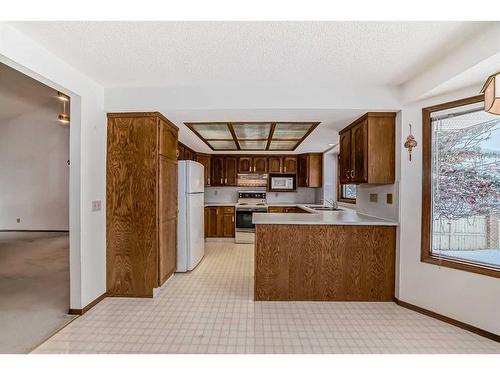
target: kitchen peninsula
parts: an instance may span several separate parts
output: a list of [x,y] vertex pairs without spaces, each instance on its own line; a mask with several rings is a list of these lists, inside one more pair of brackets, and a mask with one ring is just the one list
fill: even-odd
[[255,252],[255,277],[254,298],[258,301],[392,301],[394,296],[395,274],[395,264],[396,222],[359,214],[349,208],[342,208],[336,211],[318,212],[303,206],[309,213],[277,213],[255,214],[253,219],[256,229]]

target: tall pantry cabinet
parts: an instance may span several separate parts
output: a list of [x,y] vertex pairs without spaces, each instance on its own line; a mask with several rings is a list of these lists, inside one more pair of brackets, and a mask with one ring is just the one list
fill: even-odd
[[106,192],[107,204],[106,208],[107,274],[107,296],[153,297],[153,289],[162,285],[176,270],[177,239],[177,150],[178,128],[157,111],[144,113],[109,113],[107,128],[107,171]]

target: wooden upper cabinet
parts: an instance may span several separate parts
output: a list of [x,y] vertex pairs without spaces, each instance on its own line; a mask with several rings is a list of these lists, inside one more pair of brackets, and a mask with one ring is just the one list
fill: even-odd
[[340,134],[340,144],[339,165],[339,169],[338,173],[341,184],[346,184],[350,183],[351,163],[351,134],[350,130]]
[[309,153],[307,154],[302,154],[298,156],[297,187],[322,187],[322,160],[323,156],[322,153]]
[[210,186],[211,184],[211,159],[210,155],[206,154],[196,154],[196,161],[200,163],[204,166],[204,182],[205,186]]
[[340,169],[339,174],[341,183],[357,183],[390,184],[394,183],[395,179],[395,118],[396,114],[392,112],[369,112],[344,129],[340,133]]
[[269,173],[282,173],[283,171],[283,166],[282,161],[283,163],[283,158],[279,157],[268,157],[268,169]]
[[268,162],[267,157],[263,156],[260,157],[258,156],[252,158],[253,170],[254,173],[267,173],[268,169]]
[[238,162],[238,172],[241,173],[248,173],[252,172],[253,167],[252,162],[252,158],[250,157],[239,157]]
[[288,157],[283,157],[283,163],[282,161],[283,167],[283,172],[286,173],[297,173],[297,157],[293,156],[286,156]]
[[224,184],[224,157],[222,156],[213,156],[211,159],[211,186],[223,186]]
[[177,150],[177,156],[178,160],[185,160],[185,150],[184,146],[180,143],[178,143]]
[[235,157],[228,157],[228,156],[224,158],[224,185],[227,186],[236,186],[237,184],[238,163],[238,159]]
[[356,183],[367,182],[367,168],[368,158],[366,157],[367,145],[367,130],[368,124],[367,120],[365,120],[351,128],[351,168],[350,177],[352,182]]

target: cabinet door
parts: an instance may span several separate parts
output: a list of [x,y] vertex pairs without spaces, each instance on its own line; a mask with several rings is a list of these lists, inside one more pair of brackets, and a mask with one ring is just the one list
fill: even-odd
[[241,173],[248,173],[252,172],[252,158],[250,157],[239,157],[238,166],[238,172]]
[[298,167],[297,184],[300,187],[307,187],[308,185],[308,156],[307,154],[305,155],[299,155],[298,160],[297,158],[298,163]]
[[297,173],[297,158],[295,157],[284,157],[283,160],[283,172],[286,173]]
[[252,165],[253,163],[253,172],[258,173],[267,173],[268,169],[268,164],[267,157],[253,157],[252,160],[253,160]]
[[225,157],[224,160],[224,185],[227,186],[236,186],[237,184],[237,165],[238,161],[236,157]]
[[282,163],[283,159],[280,157],[269,157],[268,160],[268,167],[269,173],[281,173],[283,172]]
[[359,183],[368,181],[367,174],[368,167],[367,160],[367,127],[368,123],[365,119],[364,121],[354,126],[351,130],[351,171],[350,173],[351,181]]
[[196,154],[196,161],[200,163],[204,166],[204,182],[205,186],[210,186],[211,163],[210,162],[211,160],[209,155]]
[[159,194],[158,192],[159,206],[158,215],[159,229],[158,240],[159,238],[158,251],[158,285],[162,285],[173,273],[176,269],[177,241],[177,181],[178,177],[177,168],[177,160],[168,158],[160,155],[158,164],[159,176]]
[[184,160],[191,160],[192,158],[192,153],[189,149],[185,148],[184,153]]
[[211,160],[211,171],[212,169],[211,178],[211,185],[214,186],[223,186],[224,182],[224,157],[214,156]]
[[206,207],[205,210],[205,217],[206,221],[205,225],[206,231],[206,237],[218,237],[218,228],[217,211],[217,207]]
[[228,237],[230,238],[235,237],[235,219],[234,208],[230,207],[223,207],[222,209],[223,213],[222,228],[222,237]]
[[351,131],[347,131],[340,134],[340,142],[339,165],[339,178],[341,184],[346,184],[350,183],[351,159]]

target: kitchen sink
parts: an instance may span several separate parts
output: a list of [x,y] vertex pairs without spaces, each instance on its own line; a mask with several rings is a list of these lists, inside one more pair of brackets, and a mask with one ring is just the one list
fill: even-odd
[[342,209],[336,207],[319,205],[307,205],[306,207],[310,208],[314,210],[321,211],[342,211]]

